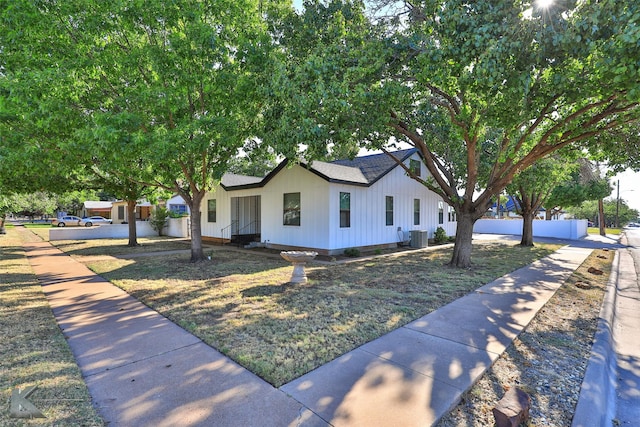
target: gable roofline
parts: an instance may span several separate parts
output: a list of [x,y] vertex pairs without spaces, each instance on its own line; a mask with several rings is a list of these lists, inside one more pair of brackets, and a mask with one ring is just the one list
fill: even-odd
[[348,166],[358,167],[362,171],[368,182],[367,186],[371,186],[381,179],[397,167],[399,167],[398,163],[395,159],[402,163],[419,151],[415,148],[409,148],[411,149],[399,150],[393,152],[372,154],[355,158],[351,160],[337,160],[332,163]]
[[221,187],[227,191],[236,190],[247,188],[254,188],[262,186],[262,181],[265,179],[261,177],[255,177],[246,175],[242,175],[230,173],[223,174],[223,176],[220,183]]
[[[353,159],[344,159],[328,162],[314,161],[310,164],[303,162],[297,164],[326,181],[332,183],[366,187],[370,187],[400,165],[391,156],[402,163],[419,151],[415,148],[400,150],[388,154],[380,153],[357,157]],[[246,182],[234,184],[230,183],[224,183],[224,176],[221,185],[226,191],[232,191],[263,187],[281,171],[291,163],[291,159],[285,159],[275,168],[263,178],[236,175],[234,176],[246,178]]]

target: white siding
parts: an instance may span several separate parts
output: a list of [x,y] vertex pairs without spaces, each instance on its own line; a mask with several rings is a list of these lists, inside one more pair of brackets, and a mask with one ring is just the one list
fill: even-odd
[[[335,252],[344,248],[394,244],[400,240],[398,231],[427,230],[431,238],[438,225],[438,204],[440,197],[406,175],[402,168],[397,167],[370,187],[330,183],[299,165],[282,169],[264,187],[227,192],[221,187],[206,196],[202,206],[202,236],[230,238],[228,231],[222,236],[222,230],[231,224],[231,197],[261,196],[261,241],[276,245],[319,249]],[[301,214],[300,226],[283,225],[283,194],[300,192]],[[340,228],[340,192],[350,192],[351,211],[350,228]],[[387,226],[385,222],[385,196],[394,197],[394,225]],[[217,223],[207,223],[207,199],[217,199]],[[448,235],[454,235],[456,223],[448,221],[447,207],[444,203],[444,227]],[[414,199],[420,199],[420,225],[414,225]],[[423,177],[427,172],[422,164]]]
[[[299,165],[281,170],[263,189],[262,206],[262,231],[261,240],[273,244],[312,248],[325,249],[329,248],[329,229],[328,206],[329,183]],[[283,225],[283,199],[285,193],[296,193],[300,192],[300,199],[301,211],[300,226]]]
[[[236,197],[260,196],[263,189],[259,188],[234,191],[227,191],[219,186],[212,192],[207,193],[202,203],[201,209],[202,215],[201,219],[202,235],[207,237],[226,238],[230,237],[230,232],[228,227],[231,225],[231,198]],[[216,223],[208,222],[208,214],[207,216],[208,202],[211,198],[216,200]],[[226,229],[224,237],[222,234],[222,229]]]
[[[331,250],[385,244],[392,244],[399,241],[398,226],[404,231],[419,230],[427,230],[431,238],[438,225],[438,203],[441,198],[416,181],[408,177],[402,168],[398,167],[370,187],[363,187],[341,184],[331,184],[329,199],[329,215],[330,221],[329,228],[331,245],[327,248]],[[340,228],[339,192],[349,192],[351,196],[351,228]],[[386,226],[385,203],[385,196],[392,196],[394,200],[394,220],[392,226]],[[420,225],[414,226],[414,199],[420,199]],[[449,235],[455,233],[455,222],[448,223],[445,203],[445,222],[443,226]],[[423,165],[422,171],[423,177],[426,172]]]

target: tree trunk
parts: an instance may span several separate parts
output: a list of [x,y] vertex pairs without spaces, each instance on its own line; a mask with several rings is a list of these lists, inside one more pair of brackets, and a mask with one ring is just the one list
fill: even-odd
[[0,234],[6,234],[5,225],[6,218],[6,214],[3,214],[0,219]]
[[533,239],[533,221],[535,216],[535,212],[522,212],[523,221],[523,225],[521,241],[520,245],[530,247],[534,246]]
[[199,262],[206,259],[202,245],[201,222],[201,214],[200,210],[202,201],[206,192],[202,191],[194,194],[192,198],[192,203],[190,207],[191,215],[190,213],[191,222],[190,226],[191,230],[191,256],[190,263]]
[[133,247],[138,246],[137,237],[137,233],[135,213],[136,201],[134,200],[128,200],[127,203],[128,232],[129,237],[127,247]]
[[604,210],[603,199],[599,199],[598,202],[599,230],[599,234],[602,236],[606,236],[605,223]]
[[467,213],[463,213],[458,215],[455,241],[452,258],[448,265],[453,267],[464,268],[470,267],[471,263],[472,243],[473,227],[475,222],[478,218],[471,214]]

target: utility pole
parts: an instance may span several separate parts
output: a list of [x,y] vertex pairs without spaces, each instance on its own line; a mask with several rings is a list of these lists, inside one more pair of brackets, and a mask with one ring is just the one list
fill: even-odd
[[616,208],[616,220],[615,222],[616,228],[620,228],[619,219],[619,214],[620,194],[620,182],[621,181],[617,180],[617,189]]

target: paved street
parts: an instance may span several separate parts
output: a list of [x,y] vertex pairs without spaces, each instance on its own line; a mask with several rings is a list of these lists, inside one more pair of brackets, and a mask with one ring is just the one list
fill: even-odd
[[613,333],[616,348],[617,358],[616,393],[616,419],[621,426],[637,426],[640,421],[640,336],[638,332],[640,328],[640,229],[630,229],[626,232],[628,243],[628,248],[619,250],[620,259],[621,263],[618,292],[616,300],[616,314]]

